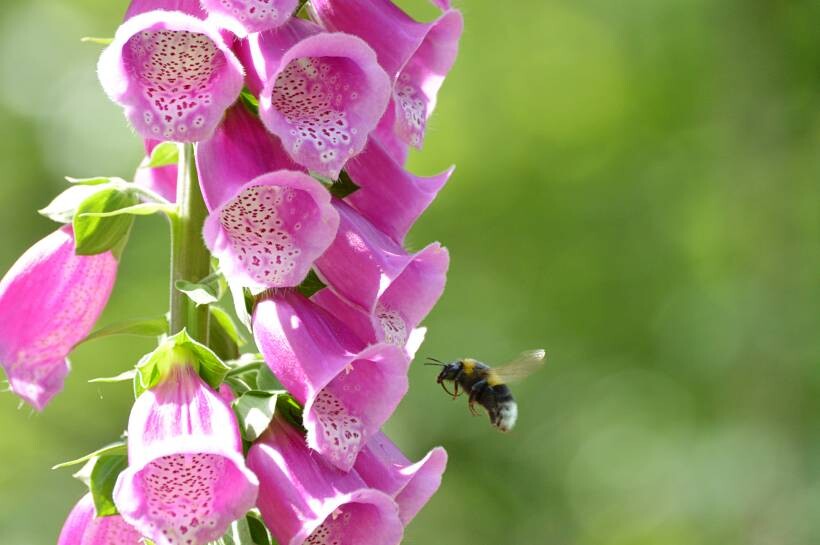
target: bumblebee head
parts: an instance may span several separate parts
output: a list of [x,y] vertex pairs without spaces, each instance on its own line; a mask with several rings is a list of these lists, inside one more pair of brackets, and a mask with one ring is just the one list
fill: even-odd
[[437,377],[437,383],[441,383],[446,380],[454,380],[463,367],[463,363],[461,361],[457,361],[446,363],[440,361],[433,358],[427,358],[432,361],[425,362],[425,365],[433,365],[440,366],[442,369]]

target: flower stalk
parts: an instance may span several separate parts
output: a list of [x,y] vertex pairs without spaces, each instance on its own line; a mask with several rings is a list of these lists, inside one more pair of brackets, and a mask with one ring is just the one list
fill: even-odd
[[193,338],[207,345],[209,312],[206,305],[197,305],[188,298],[186,294],[176,288],[177,280],[196,282],[208,276],[210,269],[209,253],[203,242],[201,234],[207,211],[201,193],[194,155],[194,144],[180,144],[177,192],[177,217],[172,220],[172,239],[170,297],[170,325],[169,334],[173,335],[185,328]]

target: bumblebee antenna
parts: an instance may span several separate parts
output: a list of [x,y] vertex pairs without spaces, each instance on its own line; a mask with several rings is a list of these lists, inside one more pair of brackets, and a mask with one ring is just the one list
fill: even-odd
[[433,366],[442,366],[442,367],[446,366],[446,364],[437,359],[431,357],[427,357],[427,359],[432,361],[426,362],[424,362],[424,365]]

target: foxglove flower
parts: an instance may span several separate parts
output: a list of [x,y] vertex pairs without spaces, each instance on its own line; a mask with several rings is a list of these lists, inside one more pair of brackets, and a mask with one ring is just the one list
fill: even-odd
[[346,171],[360,188],[345,198],[346,202],[350,204],[371,223],[396,241],[402,243],[408,231],[436,196],[454,171],[454,166],[436,176],[422,177],[411,174],[402,168],[383,148],[380,141],[372,138],[363,152],[349,161],[346,167]]
[[314,261],[331,243],[338,227],[338,215],[330,204],[330,195],[318,181],[303,173],[291,171],[278,171],[255,178],[240,188],[233,199],[209,215],[204,230],[206,245],[219,260],[221,269],[227,278],[250,288],[263,288],[296,286],[304,279]]
[[376,51],[380,63],[395,81],[392,98],[395,118],[395,131],[405,143],[421,148],[427,120],[435,107],[438,91],[456,59],[459,39],[463,29],[463,18],[457,10],[451,9],[447,0],[437,0],[433,2],[445,12],[433,23],[422,23],[414,20],[389,0],[312,0],[310,4],[312,11],[321,24],[328,29],[353,34],[362,38]]
[[304,422],[309,447],[319,452],[335,466],[345,471],[352,467],[357,454],[371,435],[375,434],[393,412],[408,388],[407,371],[409,360],[400,348],[382,343],[367,347],[340,322],[293,290],[270,294],[256,305],[253,317],[253,330],[256,341],[268,365],[282,384],[304,407]]
[[[408,254],[399,244],[375,227],[344,202],[335,199],[334,204],[340,216],[340,225],[335,239],[326,252],[317,260],[315,265],[320,276],[336,295],[383,322],[391,322],[397,334],[405,339],[396,338],[394,344],[403,345],[409,332],[427,315],[443,292],[449,260],[448,252],[436,242],[414,254]],[[330,305],[327,299],[333,295],[322,292],[316,294],[322,301],[322,306]]]
[[263,31],[279,27],[288,21],[298,4],[298,0],[201,0],[202,5],[215,23],[230,30],[238,36],[243,37],[250,33]]
[[143,162],[137,169],[134,175],[133,182],[155,192],[170,202],[174,202],[176,199],[177,177],[178,173],[177,165],[174,164],[156,167],[150,167],[146,166],[154,149],[161,142],[156,140],[146,139],[144,142],[146,153],[146,157]]
[[128,426],[128,451],[129,467],[119,475],[113,494],[115,505],[124,519],[157,545],[200,545],[217,539],[223,535],[232,521],[244,515],[254,504],[258,490],[258,479],[245,465],[240,436],[234,413],[227,402],[203,382],[192,365],[192,357],[187,350],[176,348],[166,376],[156,386],[140,395],[132,409]]
[[117,261],[110,252],[89,256],[75,256],[73,229],[66,225],[39,241],[25,252],[0,281],[0,365],[4,369],[12,391],[38,410],[42,410],[52,397],[62,389],[64,379],[69,370],[68,356],[74,345],[88,334],[108,301],[117,273]]
[[278,543],[285,545],[336,545],[340,544],[373,545],[394,545],[400,542],[403,532],[396,505],[387,494],[369,487],[354,471],[343,473],[312,454],[305,446],[303,437],[288,423],[276,416],[268,429],[249,451],[248,464],[260,478],[260,494],[257,504],[267,525]]
[[[118,28],[113,42],[103,51],[98,64],[98,76],[108,97],[124,108],[126,117],[143,138],[191,142],[200,141],[210,136],[220,121],[226,108],[236,100],[243,86],[243,69],[221,34],[196,16],[180,11],[155,10],[142,12],[145,2],[135,2],[129,12],[130,18]],[[179,2],[153,2],[173,5]]]
[[368,135],[376,126],[388,104],[391,86],[390,78],[379,65],[372,49],[359,37],[338,33],[324,33],[318,25],[302,19],[293,19],[277,30],[251,35],[240,43],[238,53],[248,71],[248,86],[259,98],[260,116],[266,127],[281,139],[285,148],[295,161],[308,169],[336,179],[346,161],[364,149]]
[[65,522],[56,545],[139,545],[143,543],[141,535],[118,515],[102,517],[96,517],[92,496],[87,493],[74,507]]
[[447,463],[447,452],[441,447],[434,448],[419,462],[413,463],[407,459],[397,446],[383,433],[379,433],[370,439],[358,456],[354,469],[368,485],[384,492],[394,498],[398,505],[401,520],[405,525],[409,523],[438,489]]

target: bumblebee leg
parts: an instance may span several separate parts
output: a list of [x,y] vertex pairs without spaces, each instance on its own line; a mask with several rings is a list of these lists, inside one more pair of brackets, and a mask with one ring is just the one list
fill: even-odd
[[480,412],[474,407],[487,385],[486,380],[482,380],[475,383],[472,387],[470,393],[468,406],[473,416],[478,416]]
[[454,383],[454,388],[453,399],[455,400],[459,395],[459,384],[456,380]]

